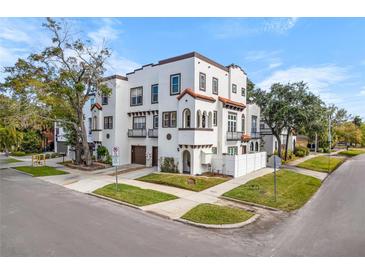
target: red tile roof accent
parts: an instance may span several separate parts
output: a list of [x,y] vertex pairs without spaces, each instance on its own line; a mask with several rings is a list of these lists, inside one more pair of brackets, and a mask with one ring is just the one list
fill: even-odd
[[196,93],[197,92],[192,91],[192,89],[188,88],[181,93],[181,94],[177,96],[177,99],[180,100],[185,94],[189,94],[191,96],[196,99],[206,100],[207,101],[214,102],[217,100],[212,97]]
[[98,103],[96,103],[91,106],[91,110],[95,109],[94,108],[95,106],[98,110],[102,110],[102,106]]
[[239,108],[244,108],[246,107],[245,104],[231,100],[230,99],[219,96],[219,100],[225,104],[231,105]]

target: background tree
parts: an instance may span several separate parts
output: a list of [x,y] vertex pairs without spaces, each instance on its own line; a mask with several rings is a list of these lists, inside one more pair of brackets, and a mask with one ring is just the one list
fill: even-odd
[[356,144],[360,144],[361,142],[362,133],[359,127],[357,127],[354,123],[349,121],[335,127],[335,131],[336,131],[339,141],[345,142],[346,143],[350,145],[354,144],[356,147]]
[[358,127],[360,127],[362,124],[362,120],[360,116],[355,116],[353,119],[353,123]]
[[101,83],[102,78],[105,71],[105,61],[110,55],[110,51],[105,47],[97,48],[88,41],[84,41],[78,38],[74,39],[67,22],[57,22],[49,17],[46,24],[42,25],[52,33],[51,45],[40,52],[31,54],[27,59],[19,59],[14,66],[5,68],[5,72],[9,75],[5,78],[5,83],[1,84],[1,89],[11,93],[26,97],[28,101],[29,99],[36,100],[49,108],[50,114],[41,118],[53,121],[58,121],[62,124],[67,124],[72,127],[76,138],[76,155],[83,155],[76,158],[77,162],[81,164],[81,157],[86,165],[92,165],[92,160],[87,139],[87,135],[84,123],[84,117],[83,108],[90,95],[97,93],[102,93],[108,95],[111,91],[107,86]]

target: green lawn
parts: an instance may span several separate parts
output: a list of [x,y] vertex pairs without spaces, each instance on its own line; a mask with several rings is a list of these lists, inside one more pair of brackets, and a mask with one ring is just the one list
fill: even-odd
[[349,149],[351,150],[342,151],[337,154],[342,155],[350,157],[356,156],[361,154],[365,153],[365,150],[353,149]]
[[94,193],[111,198],[117,200],[132,204],[138,206],[144,206],[174,199],[179,198],[173,195],[153,190],[149,189],[144,189],[137,187],[125,184],[118,184],[118,192],[115,184],[110,184],[105,186],[94,191]]
[[167,185],[194,191],[201,191],[203,190],[224,182],[230,178],[207,177],[199,176],[191,176],[178,174],[162,173],[151,173],[151,174],[138,178],[137,180],[153,183]]
[[330,162],[328,156],[318,156],[305,161],[297,165],[299,167],[316,171],[323,172],[331,172],[334,170],[344,162],[344,158],[338,158],[331,156],[330,158]]
[[182,218],[193,222],[207,224],[231,224],[243,222],[255,215],[242,209],[235,208],[210,204],[204,203],[206,204],[200,204],[186,213]]
[[277,202],[274,198],[274,174],[272,173],[266,175],[252,180],[245,184],[223,194],[224,196],[240,200],[277,208],[285,211],[289,211],[297,209],[303,206],[317,190],[321,186],[321,181],[318,179],[287,170],[281,170],[277,172]]
[[3,163],[7,164],[19,162],[23,162],[20,160],[18,160],[14,158],[8,157],[10,158],[6,158],[3,162]]
[[21,166],[19,167],[13,167],[17,170],[28,173],[36,177],[45,176],[59,175],[68,174],[67,172],[60,170],[57,169],[53,167],[45,166],[34,167],[32,166]]

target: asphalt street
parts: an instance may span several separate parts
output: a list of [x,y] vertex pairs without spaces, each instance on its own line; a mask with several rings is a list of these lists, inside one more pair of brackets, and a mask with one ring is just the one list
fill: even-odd
[[262,217],[258,222],[240,229],[228,230],[207,230],[172,221],[131,208],[100,199],[39,180],[11,169],[0,169],[0,256],[7,256],[365,256],[365,154],[349,160],[324,181],[323,185],[310,201],[300,211],[290,214],[280,214]]

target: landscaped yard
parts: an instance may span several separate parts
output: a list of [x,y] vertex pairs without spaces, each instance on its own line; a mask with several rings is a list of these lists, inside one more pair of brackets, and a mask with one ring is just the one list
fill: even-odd
[[242,209],[235,208],[224,206],[209,204],[200,204],[189,211],[184,215],[180,218],[194,222],[198,223],[209,224],[231,224],[243,222],[255,215]]
[[214,177],[194,176],[183,175],[179,174],[163,173],[152,173],[150,174],[139,178],[136,180],[153,183],[167,185],[194,191],[201,191],[211,187],[229,180],[229,178]]
[[310,159],[297,165],[299,167],[316,171],[323,172],[331,172],[334,170],[344,162],[344,159],[342,158],[335,157],[331,156],[329,161],[329,156],[319,156]]
[[266,175],[252,180],[245,184],[225,193],[224,196],[240,200],[277,208],[285,211],[289,211],[297,209],[304,205],[317,190],[321,186],[321,181],[318,179],[287,170],[281,170],[277,172],[277,202],[274,198],[274,174],[272,173]]
[[110,184],[105,186],[94,191],[94,193],[100,195],[108,197],[117,200],[132,204],[138,206],[144,206],[165,201],[176,199],[177,197],[173,195],[153,190],[149,189],[144,189],[137,187],[125,184],[118,184],[118,192],[115,184]]
[[361,154],[365,153],[365,150],[357,149],[349,149],[351,150],[342,151],[337,154],[342,155],[350,157],[356,156]]
[[22,166],[18,167],[13,167],[17,170],[28,173],[36,177],[45,176],[59,175],[68,174],[67,172],[60,170],[57,169],[53,167],[47,166],[40,166],[36,167],[30,166]]
[[20,160],[18,160],[14,158],[9,157],[9,158],[4,159],[3,163],[6,164],[14,163],[19,162],[23,162]]

